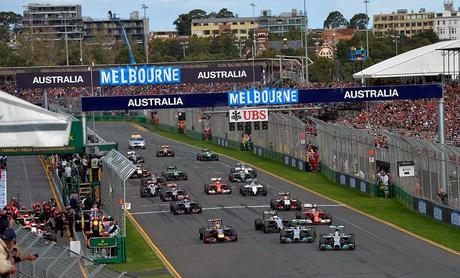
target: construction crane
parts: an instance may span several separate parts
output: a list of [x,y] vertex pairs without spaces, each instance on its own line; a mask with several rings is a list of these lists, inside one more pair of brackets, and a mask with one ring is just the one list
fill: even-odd
[[136,62],[135,58],[133,54],[132,48],[130,43],[125,29],[120,19],[121,18],[117,18],[115,13],[112,14],[112,11],[108,10],[109,19],[114,21],[114,22],[119,24],[122,30],[125,42],[128,48],[129,55],[130,59],[130,64],[136,64]]

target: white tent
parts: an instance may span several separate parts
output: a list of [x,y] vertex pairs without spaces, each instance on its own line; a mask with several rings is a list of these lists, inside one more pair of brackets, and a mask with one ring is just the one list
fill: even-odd
[[449,67],[452,73],[452,69],[456,69],[458,75],[459,67],[459,61],[460,57],[457,55],[452,55],[444,58],[445,66],[443,62],[442,52],[441,49],[460,49],[460,40],[452,40],[450,41],[444,41],[433,44],[415,49],[396,56],[369,67],[353,75],[354,79],[382,78],[397,77],[420,76],[436,76],[442,74]]
[[60,147],[68,144],[72,120],[69,116],[64,115],[52,112],[13,96],[4,92],[0,91],[0,147]]

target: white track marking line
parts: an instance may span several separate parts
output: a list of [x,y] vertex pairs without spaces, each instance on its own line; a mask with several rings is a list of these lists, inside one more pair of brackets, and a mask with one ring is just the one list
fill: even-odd
[[[230,206],[216,207],[202,208],[203,211],[217,210],[226,209],[232,209],[253,208],[268,208],[271,206],[267,205],[253,205],[243,206],[240,205],[236,206]],[[131,212],[132,215],[136,215],[157,214],[168,213],[171,211],[167,210],[160,210],[162,211],[157,211],[137,212]],[[342,205],[332,204],[327,204],[323,205],[317,205],[320,207],[339,207]],[[147,207],[154,206],[156,205],[144,205],[141,207]]]

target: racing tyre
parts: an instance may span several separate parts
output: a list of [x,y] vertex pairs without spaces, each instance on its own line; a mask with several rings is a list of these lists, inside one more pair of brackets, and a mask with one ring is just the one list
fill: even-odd
[[295,215],[296,219],[302,219],[303,215],[303,212],[301,211],[296,211]]
[[301,211],[302,209],[302,202],[298,202],[297,205],[296,209],[297,211]]
[[202,240],[203,240],[203,236],[206,230],[205,228],[199,228],[199,239]]
[[255,219],[255,230],[261,230],[263,228],[264,224],[263,220],[259,218],[257,219]]
[[276,209],[276,205],[277,201],[274,199],[273,198],[270,202],[270,206],[272,210],[273,208],[275,210]]
[[219,157],[217,157],[213,160],[218,161],[219,161]]
[[160,153],[158,151],[156,154],[156,157],[160,157]]
[[332,215],[329,213],[327,213],[326,216],[326,218],[331,220],[330,224],[332,224]]
[[233,236],[236,238],[232,241],[237,241],[238,240],[238,236],[236,230],[235,229],[231,229],[230,232],[231,236]]
[[268,193],[267,190],[263,189],[265,190],[260,191],[262,192],[262,196],[267,196]]
[[247,194],[247,192],[243,189],[240,188],[240,192],[242,196],[246,196]]
[[188,176],[187,175],[183,175],[182,179],[185,180],[189,179],[188,178]]
[[280,232],[280,242],[281,244],[285,244],[286,242],[287,241],[283,238],[285,238],[287,233],[285,233],[287,232],[283,230],[281,231]]
[[208,189],[208,185],[204,185],[204,191],[208,196],[210,194]]
[[210,238],[210,234],[209,231],[205,230],[204,230],[202,234],[201,233],[200,237],[206,245],[208,242],[207,243],[206,239]]
[[348,244],[349,243],[355,244],[355,237],[354,233],[350,233],[349,235],[350,235],[348,240]]

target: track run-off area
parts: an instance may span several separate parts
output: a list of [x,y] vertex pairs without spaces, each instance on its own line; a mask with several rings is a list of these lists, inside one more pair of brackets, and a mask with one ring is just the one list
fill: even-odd
[[[149,198],[141,198],[139,192],[140,180],[130,180],[127,184],[126,202],[131,202],[131,214],[143,230],[161,251],[176,271],[184,277],[361,277],[460,277],[460,257],[454,254],[329,200],[302,189],[262,171],[258,171],[258,181],[268,187],[268,196],[242,197],[239,193],[237,183],[232,184],[233,193],[228,195],[207,196],[202,187],[214,177],[220,177],[227,182],[229,170],[238,161],[221,156],[219,161],[206,162],[195,160],[199,149],[166,139],[150,132],[145,132],[127,123],[98,123],[96,127],[97,134],[107,141],[118,142],[120,152],[124,154],[128,151],[128,140],[131,134],[141,134],[146,140],[146,149],[135,151],[145,158],[144,168],[161,173],[168,165],[175,165],[180,170],[187,171],[188,181],[178,181],[178,187],[186,189],[191,196],[191,200],[198,200],[203,207],[203,214],[175,215],[169,212],[169,203],[163,202],[157,197]],[[319,251],[318,240],[311,244],[280,244],[278,234],[265,234],[254,229],[254,220],[261,217],[263,210],[269,208],[269,201],[281,191],[289,191],[292,195],[305,203],[316,203],[332,214],[334,225],[345,225],[345,231],[355,233],[357,249],[353,251]],[[198,229],[206,225],[209,218],[221,218],[225,225],[232,226],[238,233],[238,241],[219,244],[204,244],[199,238]],[[154,155],[161,145],[170,145],[175,152],[176,157],[158,158]],[[317,226],[317,234],[329,231],[327,226]],[[279,215],[294,218],[296,212],[280,212]]]

